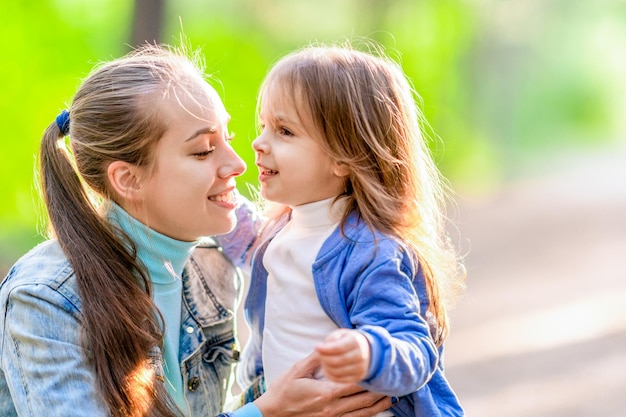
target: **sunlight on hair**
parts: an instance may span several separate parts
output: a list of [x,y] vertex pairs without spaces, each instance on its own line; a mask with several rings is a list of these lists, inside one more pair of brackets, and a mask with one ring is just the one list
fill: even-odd
[[132,404],[133,416],[142,416],[147,415],[152,406],[153,390],[154,392],[155,373],[154,369],[150,364],[148,360],[147,360],[140,363],[134,371],[127,377],[126,384],[128,393]]
[[57,148],[62,151],[78,177],[88,197],[91,204],[94,208],[100,207],[103,203],[103,197],[98,194],[90,187],[87,184],[78,170],[77,165],[69,144],[70,140],[70,136],[66,136],[57,141]]

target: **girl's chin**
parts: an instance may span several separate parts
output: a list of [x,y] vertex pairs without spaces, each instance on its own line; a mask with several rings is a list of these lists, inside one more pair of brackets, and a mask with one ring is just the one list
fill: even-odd
[[284,198],[279,194],[273,193],[263,189],[261,189],[260,193],[264,200],[271,201],[269,202],[280,204],[285,204],[287,203],[283,203]]

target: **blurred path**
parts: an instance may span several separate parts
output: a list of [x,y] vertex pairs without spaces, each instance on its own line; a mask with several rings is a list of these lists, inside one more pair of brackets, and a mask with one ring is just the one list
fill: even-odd
[[626,148],[609,152],[571,156],[547,173],[516,182],[492,195],[471,200],[457,199],[459,204],[458,222],[461,238],[467,241],[468,290],[451,314],[453,328],[446,344],[447,375],[466,409],[468,417],[626,417]]

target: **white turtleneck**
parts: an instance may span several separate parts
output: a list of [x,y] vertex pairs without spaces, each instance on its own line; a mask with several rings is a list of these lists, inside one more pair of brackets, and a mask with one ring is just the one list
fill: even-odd
[[268,272],[265,324],[263,335],[263,364],[266,383],[271,386],[272,381],[296,362],[311,353],[316,345],[338,326],[326,314],[319,303],[312,275],[312,266],[324,242],[339,224],[345,204],[341,201],[331,205],[335,198],[293,207],[291,221],[271,240],[262,262]]

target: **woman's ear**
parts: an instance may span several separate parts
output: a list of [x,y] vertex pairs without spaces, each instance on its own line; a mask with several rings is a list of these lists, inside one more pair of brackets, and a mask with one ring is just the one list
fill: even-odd
[[115,161],[110,163],[107,169],[108,178],[112,188],[121,198],[130,202],[136,202],[142,200],[141,189],[141,185],[139,168],[136,166],[127,162],[121,161]]

